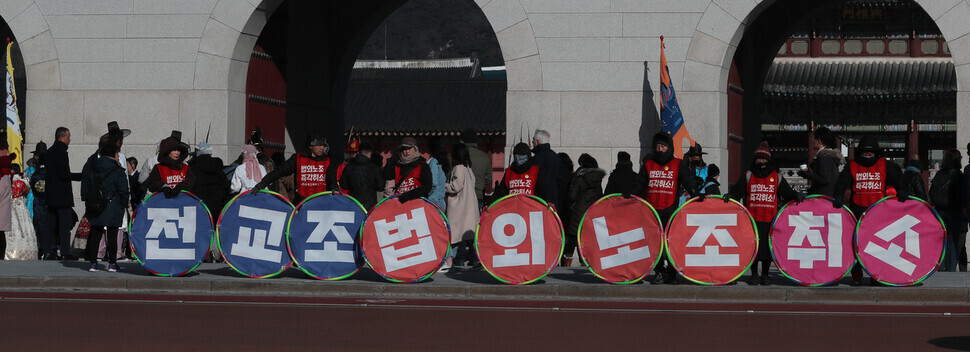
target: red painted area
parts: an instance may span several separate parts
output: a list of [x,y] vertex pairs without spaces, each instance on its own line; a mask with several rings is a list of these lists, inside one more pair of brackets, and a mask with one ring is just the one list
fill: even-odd
[[[279,104],[286,101],[286,81],[277,64],[266,53],[262,47],[256,45],[253,49],[254,53],[260,53],[252,56],[248,68],[246,86],[247,99],[246,104],[246,120],[245,139],[248,139],[256,126],[261,127],[264,144],[269,143],[285,145],[286,121],[286,109]],[[270,155],[283,149],[271,148],[266,144],[266,154]],[[273,100],[263,99],[268,98]]]

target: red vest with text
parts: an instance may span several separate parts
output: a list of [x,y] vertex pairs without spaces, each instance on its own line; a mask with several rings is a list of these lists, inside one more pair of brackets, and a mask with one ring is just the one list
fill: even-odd
[[336,171],[336,178],[338,186],[338,187],[342,193],[349,193],[349,190],[344,187],[344,185],[340,184],[340,180],[345,169],[348,163],[344,162],[339,165]]
[[679,168],[682,160],[678,158],[673,158],[667,165],[661,165],[652,160],[648,160],[644,163],[644,167],[648,175],[648,184],[646,188],[646,195],[645,199],[656,209],[666,209],[674,205],[677,200],[677,179],[679,175]]
[[882,198],[886,196],[886,160],[880,157],[871,167],[865,167],[853,161],[849,162],[851,176],[853,180],[852,191],[852,200],[855,205],[863,207],[868,207]]
[[777,171],[773,171],[766,177],[757,177],[749,172],[747,195],[747,200],[746,204],[749,211],[756,222],[772,222],[778,211],[778,203],[777,194],[780,181]]
[[326,191],[327,187],[326,174],[330,164],[330,158],[318,161],[305,157],[301,154],[297,155],[297,169],[296,173],[297,177],[295,181],[297,193],[303,197],[308,197],[314,194]]
[[408,174],[402,179],[401,170],[401,166],[395,166],[395,184],[398,186],[394,194],[399,195],[417,188],[421,186],[420,178],[421,174],[421,165],[418,165]]
[[510,194],[535,194],[536,182],[539,170],[538,166],[533,165],[532,167],[521,174],[517,173],[510,168],[507,168],[505,174],[505,184]]
[[184,180],[187,173],[188,167],[187,165],[183,163],[181,169],[177,170],[163,164],[157,164],[157,168],[159,172],[161,178],[168,186],[173,188]]

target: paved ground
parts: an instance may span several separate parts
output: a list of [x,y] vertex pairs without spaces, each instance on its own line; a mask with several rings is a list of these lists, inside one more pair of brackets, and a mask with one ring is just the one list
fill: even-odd
[[271,297],[326,297],[337,298],[483,300],[513,301],[670,302],[705,303],[755,302],[765,304],[815,304],[942,305],[967,305],[970,301],[970,283],[967,273],[936,273],[920,287],[850,287],[846,278],[836,287],[803,287],[795,285],[777,273],[773,273],[773,286],[749,286],[743,283],[728,286],[714,287],[691,284],[659,285],[640,283],[629,285],[613,285],[601,281],[582,268],[558,268],[544,279],[529,285],[515,286],[499,283],[484,271],[458,268],[444,274],[438,273],[425,282],[408,284],[390,283],[365,268],[349,279],[338,281],[324,281],[309,279],[302,272],[291,268],[276,278],[256,279],[243,277],[224,264],[203,264],[195,272],[183,277],[156,277],[144,270],[136,262],[121,263],[122,272],[86,272],[87,265],[82,262],[28,261],[0,261],[0,297],[9,292],[86,293],[137,295],[169,295]]

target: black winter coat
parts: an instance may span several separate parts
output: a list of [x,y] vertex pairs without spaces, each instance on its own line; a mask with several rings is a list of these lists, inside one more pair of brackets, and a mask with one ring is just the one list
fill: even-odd
[[618,162],[615,169],[610,174],[604,194],[622,193],[623,194],[634,194],[641,186],[637,184],[639,179],[636,172],[633,171],[633,162],[625,161],[623,162]]
[[567,236],[576,236],[578,229],[587,210],[590,206],[603,196],[602,185],[602,181],[606,174],[604,170],[597,168],[580,168],[575,173],[570,183],[569,198],[571,203],[569,207],[570,211],[569,222],[567,228]]
[[381,168],[372,162],[368,157],[359,154],[356,156],[346,161],[347,165],[339,181],[340,185],[347,189],[350,195],[359,201],[368,211],[376,205],[377,201],[377,192],[382,190],[385,185],[385,181],[381,173]]
[[188,162],[190,172],[195,176],[195,184],[190,192],[201,198],[208,208],[214,218],[218,217],[228,198],[230,183],[224,176],[223,170],[224,166],[223,161],[219,158],[206,154],[195,157]]
[[548,143],[535,146],[532,151],[534,155],[533,160],[534,164],[539,167],[539,171],[536,191],[535,195],[550,203],[554,204],[558,210],[563,207],[559,194],[559,185],[568,183],[568,178],[561,174],[562,165],[558,155],[553,151]]
[[921,174],[920,170],[912,170],[908,168],[903,174],[903,184],[909,195],[925,200],[927,200],[927,194],[926,187]]
[[818,194],[834,197],[836,184],[839,177],[839,167],[844,164],[844,158],[839,150],[826,148],[819,151],[810,165],[810,171],[805,171],[799,170],[798,175],[810,181],[811,185],[808,190],[808,195],[814,195]]
[[61,208],[74,206],[74,196],[71,181],[81,181],[81,173],[72,173],[70,169],[69,159],[67,150],[69,146],[60,141],[55,141],[46,153],[44,158],[48,176],[45,181],[47,204],[49,208]]
[[104,156],[100,156],[92,162],[91,168],[93,175],[89,178],[86,177],[82,182],[82,188],[86,189],[97,186],[100,179],[100,186],[103,196],[111,199],[103,212],[92,218],[88,219],[92,226],[114,226],[118,227],[122,226],[124,216],[130,197],[127,175],[124,169],[119,165],[117,160]]

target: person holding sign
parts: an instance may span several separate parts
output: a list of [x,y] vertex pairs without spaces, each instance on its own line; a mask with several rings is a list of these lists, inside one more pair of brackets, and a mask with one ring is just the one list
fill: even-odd
[[336,186],[335,167],[331,168],[331,158],[327,157],[330,149],[326,138],[321,134],[314,134],[308,137],[308,145],[303,152],[297,153],[281,165],[265,175],[253,188],[254,194],[265,188],[270,184],[283,177],[294,174],[296,175],[295,181],[296,195],[293,203],[299,203],[304,199],[314,194],[331,190]]
[[493,200],[498,199],[510,194],[535,194],[538,182],[539,167],[534,162],[530,154],[530,150],[527,144],[520,142],[513,147],[513,161],[505,171],[503,178],[496,188],[492,198]]
[[158,163],[152,168],[146,181],[149,192],[163,192],[166,198],[174,198],[183,190],[191,190],[195,182],[195,178],[188,165],[184,162],[188,155],[188,145],[182,142],[173,135],[161,141],[159,147],[159,153],[157,159]]
[[[902,182],[903,178],[898,167],[887,167],[888,161],[879,155],[881,150],[874,136],[865,136],[860,141],[855,151],[856,156],[840,174],[835,187],[835,199],[832,206],[839,208],[845,204],[845,192],[851,185],[851,196],[849,200],[849,209],[857,218],[861,218],[864,212],[873,204],[887,196],[887,186],[893,186],[897,193],[897,198],[901,203],[908,199],[908,193]],[[852,269],[852,285],[861,285],[863,268],[857,263]]]
[[[779,196],[789,200],[795,200],[800,201],[804,199],[804,195],[795,191],[779,173],[776,166],[772,161],[772,155],[767,143],[763,141],[754,153],[754,160],[748,171],[737,181],[729,192],[722,197],[726,203],[733,197],[742,201],[755,221],[759,239],[759,247],[754,262],[750,265],[751,276],[747,283],[751,285],[770,285],[769,269],[772,263],[772,257],[769,246],[769,236],[772,223],[779,210]],[[761,272],[759,280],[758,261],[761,265]]]
[[[645,160],[640,173],[640,180],[644,188],[644,197],[656,210],[664,226],[666,226],[671,216],[678,207],[677,201],[680,189],[685,190],[692,198],[699,195],[692,170],[685,160],[674,157],[671,137],[664,133],[659,133],[653,136],[653,154]],[[665,257],[655,268],[654,284],[664,283],[679,284],[676,269]],[[663,261],[667,261],[666,266]]]
[[412,137],[404,137],[400,146],[400,154],[394,159],[389,160],[384,170],[384,175],[386,180],[385,197],[399,194],[399,201],[403,203],[415,199],[429,196],[433,181],[430,168],[418,149],[416,140]]

